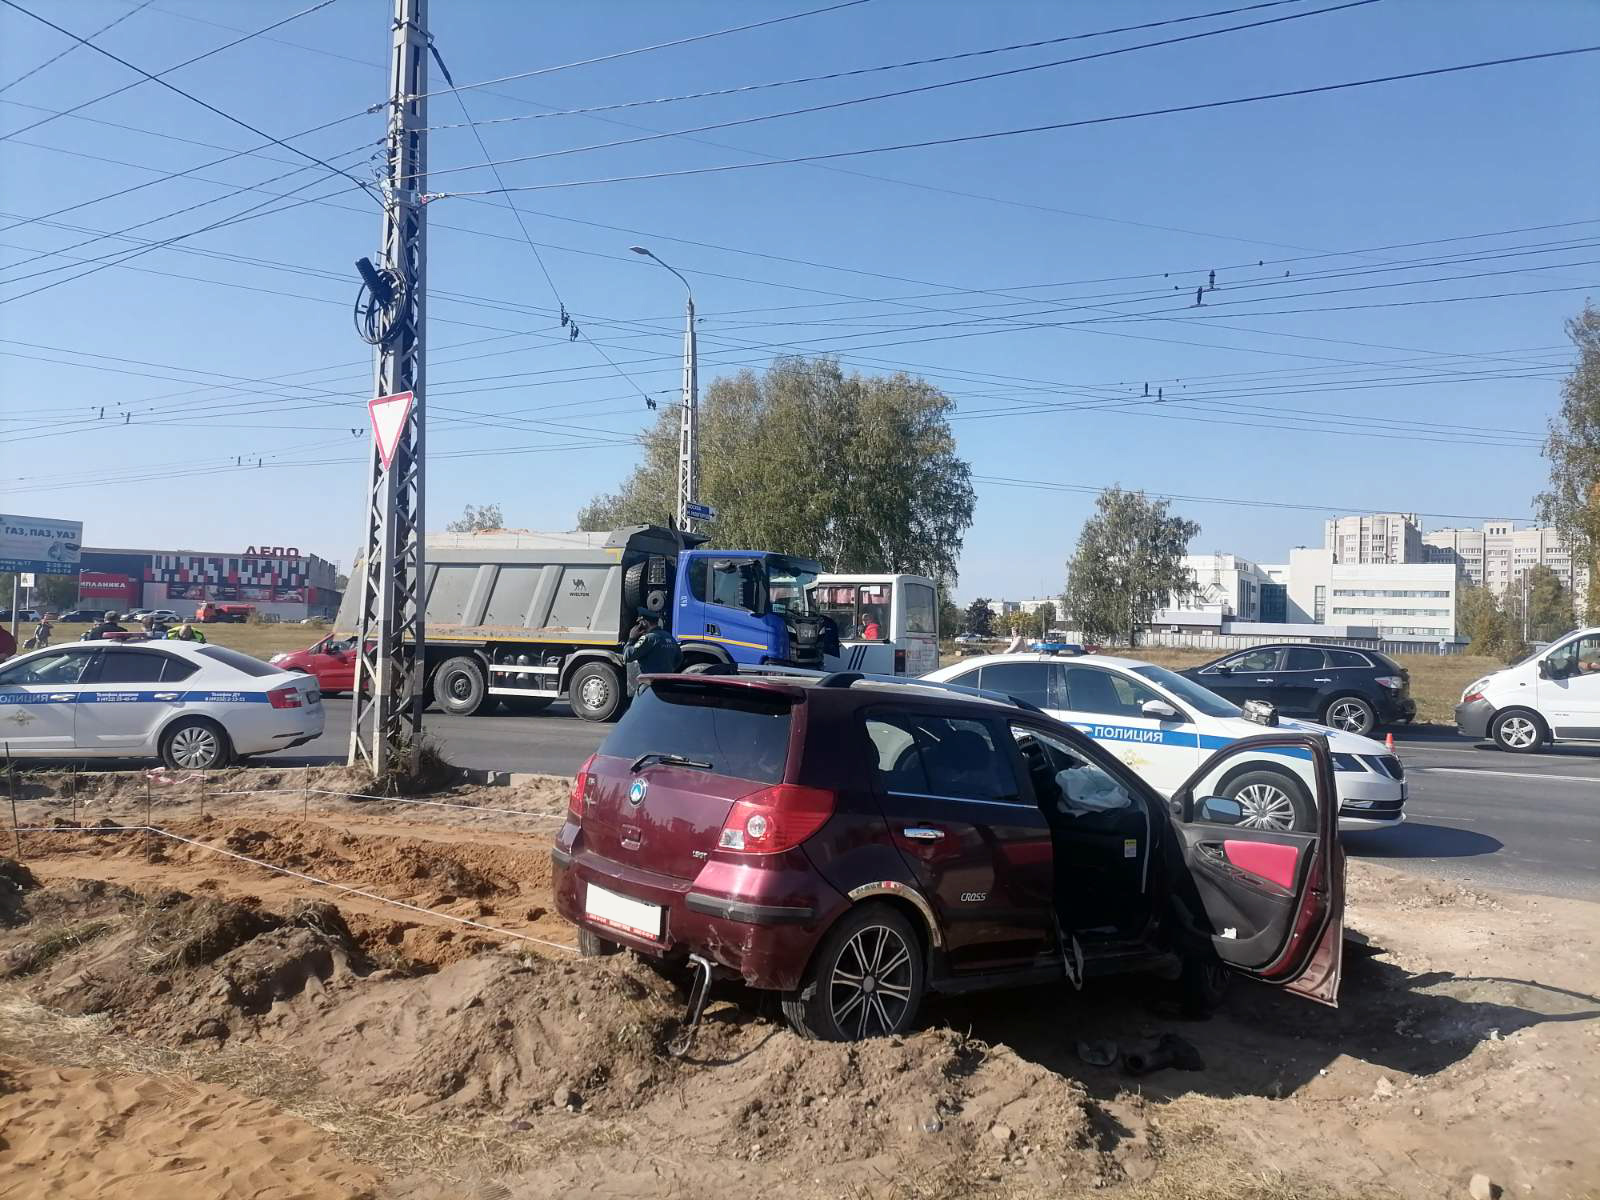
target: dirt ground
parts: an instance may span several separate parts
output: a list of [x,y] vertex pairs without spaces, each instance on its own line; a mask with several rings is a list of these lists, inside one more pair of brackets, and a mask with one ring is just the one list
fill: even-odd
[[[166,831],[24,833],[20,861],[0,861],[0,1197],[144,1196],[457,1198],[702,1196],[733,1199],[1002,1197],[1253,1198],[1466,1197],[1476,1174],[1495,1196],[1600,1197],[1600,906],[1422,882],[1377,866],[1351,864],[1349,923],[1366,941],[1349,945],[1339,1011],[1243,984],[1211,1020],[1183,1021],[1163,984],[1141,979],[930,1001],[917,1034],[847,1047],[798,1040],[763,996],[721,984],[688,1056],[666,1054],[683,1012],[681,985],[627,956],[579,960],[570,928],[550,913],[548,841],[565,804],[565,781],[443,792],[420,804],[345,800],[305,790],[299,773],[282,772],[264,795],[209,779],[203,816],[189,780],[156,786],[145,821],[142,780],[102,783],[74,799],[53,784],[22,796],[23,824],[154,825]],[[1115,1066],[1091,1066],[1094,1042],[1140,1050],[1167,1032],[1191,1041],[1204,1067],[1132,1078]],[[314,785],[340,791],[337,775],[316,774]]]

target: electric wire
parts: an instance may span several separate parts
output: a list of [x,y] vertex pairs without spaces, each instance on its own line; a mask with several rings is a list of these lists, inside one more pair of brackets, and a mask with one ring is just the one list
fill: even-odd
[[[66,47],[51,57],[12,80],[0,86],[0,93],[4,93],[78,49],[78,45],[74,44]],[[90,42],[149,6],[152,0],[140,0],[132,8],[116,17],[87,36],[86,40]]]

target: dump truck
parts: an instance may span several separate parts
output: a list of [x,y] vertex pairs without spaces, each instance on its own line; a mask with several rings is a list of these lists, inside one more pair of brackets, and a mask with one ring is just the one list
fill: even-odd
[[[834,623],[812,610],[810,589],[821,567],[810,559],[766,551],[704,549],[701,535],[646,524],[605,532],[546,533],[517,531],[429,534],[425,545],[426,623],[424,688],[440,710],[454,714],[480,713],[502,704],[516,712],[536,712],[564,697],[581,718],[600,722],[615,716],[626,702],[623,650],[628,632],[641,613],[666,619],[684,651],[685,670],[765,664],[821,668],[825,651],[838,652]],[[351,584],[335,626],[346,635],[359,633],[359,586]]]

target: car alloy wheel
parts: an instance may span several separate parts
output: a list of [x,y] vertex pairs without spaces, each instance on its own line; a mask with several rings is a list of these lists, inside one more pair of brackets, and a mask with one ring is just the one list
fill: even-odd
[[1294,829],[1296,816],[1294,802],[1283,788],[1267,783],[1252,783],[1242,788],[1234,797],[1244,810],[1239,826],[1273,832],[1289,832]]
[[1521,750],[1529,748],[1536,744],[1540,738],[1539,729],[1531,718],[1519,715],[1505,717],[1500,723],[1498,729],[1499,740],[1510,749]]
[[1373,713],[1369,706],[1357,699],[1347,698],[1336,701],[1330,705],[1327,714],[1327,723],[1330,727],[1358,735],[1366,735],[1373,725]]
[[190,725],[180,730],[172,737],[170,745],[172,758],[182,767],[188,769],[205,769],[211,767],[219,760],[221,753],[221,741],[215,730],[203,725]]
[[866,926],[851,937],[837,960],[827,984],[830,1013],[837,1028],[857,1040],[878,1034],[891,1034],[904,1026],[912,1003],[913,959],[916,949],[905,942],[903,934],[887,925],[877,924]]

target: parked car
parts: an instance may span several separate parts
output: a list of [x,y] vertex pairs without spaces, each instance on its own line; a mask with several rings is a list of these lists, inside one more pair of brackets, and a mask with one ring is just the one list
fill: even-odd
[[[907,1031],[928,991],[968,991],[1146,970],[1181,977],[1192,1002],[1215,1001],[1231,970],[1336,1004],[1343,905],[1343,858],[1335,832],[1331,754],[1320,734],[1282,730],[1218,751],[1169,802],[1081,732],[1008,700],[942,687],[844,675],[808,677],[648,676],[637,699],[577,776],[553,857],[556,907],[579,928],[583,952],[597,955],[625,946],[659,961],[697,956],[712,971],[779,994],[788,1021],[805,1036],[839,1041]],[[1243,828],[1241,806],[1212,792],[1218,777],[1270,747],[1304,753],[1314,765],[1319,823],[1309,834]]]
[[[1136,660],[1095,655],[1062,656],[1018,652],[970,659],[929,674],[927,679],[1004,693],[1044,710],[1105,746],[1162,794],[1173,794],[1214,749],[1260,734],[1264,726],[1239,707],[1176,672]],[[1408,787],[1401,762],[1377,741],[1344,732],[1278,719],[1278,727],[1327,735],[1333,754],[1341,830],[1385,828],[1401,824]],[[1220,784],[1220,793],[1245,805],[1244,824],[1256,828],[1309,831],[1316,821],[1308,761],[1283,753],[1269,753],[1240,763]]]
[[76,608],[63,613],[59,619],[59,623],[65,624],[80,623],[94,623],[103,619],[107,610],[103,609],[96,609]]
[[289,672],[228,648],[181,641],[72,643],[25,653],[0,666],[0,733],[13,757],[60,759],[93,758],[157,758],[174,769],[223,767],[240,756],[290,748],[319,737],[325,724],[319,688],[309,675]]
[[1455,712],[1458,729],[1465,737],[1491,738],[1504,750],[1528,754],[1551,742],[1600,742],[1600,626],[1576,631],[1504,669],[1471,683],[1465,690]]
[[1257,646],[1181,673],[1237,704],[1253,698],[1270,702],[1283,713],[1305,717],[1332,728],[1359,735],[1366,735],[1380,726],[1411,722],[1417,707],[1409,692],[1409,672],[1388,656],[1373,650],[1299,644]]
[[303,671],[315,677],[324,696],[338,692],[349,693],[354,687],[356,636],[343,637],[330,635],[305,650],[275,654],[269,661],[282,669]]
[[194,615],[194,620],[203,623],[248,623],[257,610],[253,604],[213,602],[201,602]]

